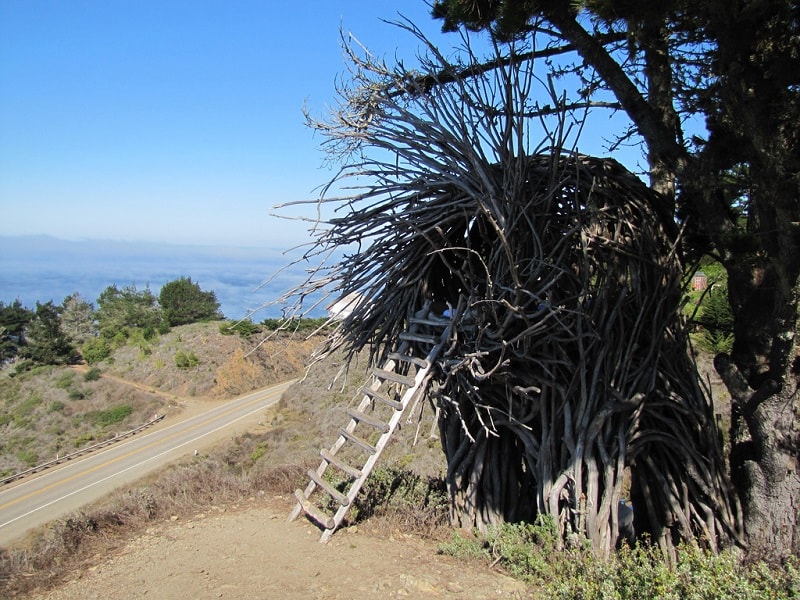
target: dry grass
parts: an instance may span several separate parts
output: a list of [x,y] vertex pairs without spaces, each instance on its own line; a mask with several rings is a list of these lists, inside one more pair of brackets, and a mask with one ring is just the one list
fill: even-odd
[[[19,547],[0,550],[0,598],[16,598],[56,586],[94,562],[98,555],[107,555],[154,524],[175,517],[182,518],[214,506],[235,504],[250,498],[288,496],[305,482],[307,468],[318,465],[318,443],[325,445],[334,441],[337,428],[346,422],[344,410],[364,376],[354,374],[343,387],[329,390],[329,385],[339,367],[340,357],[330,356],[287,392],[277,408],[270,410],[271,430],[261,434],[246,434],[206,454],[172,466],[135,486],[119,491],[107,500],[64,518],[33,534]],[[391,466],[375,470],[353,509],[349,522],[382,532],[402,532],[439,537],[444,536],[448,519],[448,510],[441,480],[433,476],[443,468],[443,456],[436,444],[428,443],[411,448],[414,427],[406,427],[390,445],[382,463]],[[286,355],[293,356],[304,351],[293,347]]]
[[[110,358],[95,366],[103,376],[98,380],[87,380],[85,368],[78,370],[68,367],[41,367],[17,375],[10,366],[0,371],[0,477],[7,476],[113,436],[118,432],[128,431],[148,421],[154,413],[165,413],[164,409],[183,397],[218,398],[242,394],[301,374],[314,348],[321,343],[321,338],[289,340],[288,334],[282,334],[258,346],[258,340],[219,334],[219,323],[198,323],[176,328],[152,341],[126,345],[116,350]],[[199,363],[188,370],[176,366],[175,354],[180,351],[191,352],[197,356]],[[130,412],[121,420],[110,424],[102,416],[102,412],[117,407],[130,407]],[[245,372],[251,375],[231,384],[231,375]]]

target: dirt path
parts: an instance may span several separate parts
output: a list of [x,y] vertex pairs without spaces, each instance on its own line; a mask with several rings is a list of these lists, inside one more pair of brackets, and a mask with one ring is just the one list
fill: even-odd
[[396,532],[384,537],[351,529],[337,532],[326,546],[318,542],[320,531],[305,521],[285,522],[291,505],[287,499],[251,499],[239,506],[215,507],[190,519],[175,520],[154,526],[109,557],[98,557],[95,565],[76,574],[74,579],[60,588],[32,598],[52,600],[79,600],[118,598],[149,598],[169,600],[192,600],[210,598],[257,598],[322,599],[453,598],[474,599],[530,597],[523,585],[482,565],[460,561],[437,554],[436,543]]

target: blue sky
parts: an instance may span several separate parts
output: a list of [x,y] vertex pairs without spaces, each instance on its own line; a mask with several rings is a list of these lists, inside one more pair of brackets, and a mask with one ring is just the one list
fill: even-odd
[[[412,58],[417,44],[408,34],[380,21],[396,18],[399,10],[439,43],[456,44],[457,37],[441,35],[423,0],[397,2],[308,0],[304,2],[227,1],[1,0],[0,5],[0,235],[46,234],[67,239],[94,239],[278,247],[304,242],[306,226],[270,217],[274,204],[315,197],[315,188],[331,179],[333,172],[324,167],[318,139],[304,124],[302,106],[321,116],[335,101],[334,81],[344,70],[339,37],[340,25],[379,56]],[[597,146],[602,127],[591,142]]]

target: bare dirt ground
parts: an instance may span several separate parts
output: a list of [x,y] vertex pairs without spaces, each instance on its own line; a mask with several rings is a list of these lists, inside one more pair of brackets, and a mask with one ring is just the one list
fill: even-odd
[[58,589],[33,595],[36,599],[59,600],[137,598],[192,600],[209,598],[370,599],[405,598],[519,598],[532,596],[523,584],[476,562],[467,562],[438,554],[436,542],[396,532],[384,534],[351,528],[338,531],[327,544],[319,543],[320,531],[307,521],[285,522],[292,503],[286,498],[252,498],[243,503],[226,507],[215,506],[188,519],[176,519],[155,525],[108,556],[96,556],[94,564],[75,573],[73,579]]

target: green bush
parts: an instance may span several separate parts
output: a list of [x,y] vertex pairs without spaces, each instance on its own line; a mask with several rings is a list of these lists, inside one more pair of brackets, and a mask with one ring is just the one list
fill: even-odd
[[261,441],[257,446],[252,452],[250,457],[251,461],[256,462],[268,452],[269,446],[267,441]]
[[82,346],[82,354],[87,363],[91,365],[101,362],[110,356],[112,349],[111,344],[107,338],[103,337],[98,337],[89,340]]
[[15,407],[14,414],[15,421],[18,421],[32,414],[43,401],[41,394],[37,392],[32,392],[31,395]]
[[48,410],[48,412],[52,413],[57,412],[62,412],[66,405],[62,402],[57,400],[52,402]]
[[176,280],[166,283],[161,289],[158,300],[159,304],[167,322],[172,326],[176,326],[203,321],[215,320],[223,317],[219,311],[220,305],[213,291],[203,291],[197,283],[193,282],[190,277],[182,277]]
[[193,367],[199,364],[199,359],[193,351],[187,352],[180,350],[176,352],[174,359],[176,366],[181,369],[188,369]]
[[99,410],[87,412],[85,418],[98,427],[107,427],[123,421],[133,412],[132,406],[125,404],[116,406],[103,410]]
[[39,462],[39,456],[34,450],[30,449],[23,449],[18,451],[16,455],[19,460],[28,468],[36,466]]
[[74,372],[70,371],[65,371],[58,377],[54,384],[56,388],[63,389],[67,389],[71,387],[73,383],[74,379]]
[[100,379],[102,373],[100,369],[96,367],[92,367],[84,374],[83,379],[88,382],[92,381],[96,381]]
[[756,600],[780,600],[798,597],[800,590],[800,573],[796,559],[792,558],[780,566],[771,567],[763,563],[742,565],[734,552],[725,551],[717,555],[692,545],[678,546],[676,565],[670,566],[657,547],[642,545],[632,548],[625,546],[606,560],[600,560],[588,550],[580,548],[558,549],[554,529],[550,523],[542,521],[535,524],[505,524],[489,529],[486,535],[468,538],[454,532],[451,541],[440,545],[440,552],[459,557],[481,557],[488,562],[499,565],[512,575],[536,587],[542,597],[559,599],[616,600],[662,599],[677,600],[713,599],[730,600],[745,598]]
[[83,390],[75,388],[69,391],[68,394],[68,398],[71,400],[81,400],[86,398],[86,394]]
[[219,324],[219,332],[224,335],[230,335],[237,334],[245,338],[261,331],[261,328],[248,319],[238,321],[234,322],[228,321]]
[[304,318],[285,319],[267,318],[262,321],[262,325],[268,330],[272,331],[280,329],[309,333],[325,326],[328,321],[327,317],[314,318],[302,317]]

